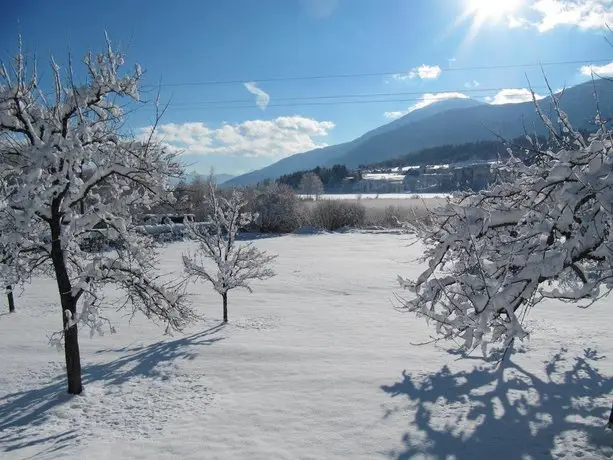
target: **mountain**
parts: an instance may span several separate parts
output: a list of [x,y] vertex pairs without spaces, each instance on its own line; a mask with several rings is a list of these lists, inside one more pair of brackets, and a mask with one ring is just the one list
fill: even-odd
[[486,105],[482,102],[467,98],[458,98],[439,101],[417,110],[411,112],[395,120],[380,127],[374,129],[366,134],[362,138],[370,139],[378,135],[398,129],[410,124],[416,122],[452,109],[462,109]]
[[335,159],[343,156],[371,138],[435,115],[450,109],[472,107],[484,104],[470,99],[451,99],[438,102],[412,112],[387,124],[371,130],[353,141],[329,146],[293,155],[261,169],[244,174],[227,181],[225,185],[229,186],[236,185],[249,185],[264,181],[266,179],[275,179],[283,175],[297,171],[313,169],[318,166],[336,164]]
[[238,176],[224,183],[225,186],[248,185],[255,184],[263,181],[267,179],[275,179],[285,174],[301,170],[305,170],[312,169],[327,162],[332,158],[336,158],[341,156],[350,150],[352,142],[324,147],[299,154],[292,155],[264,168]]
[[[520,136],[527,132],[531,134],[546,135],[546,129],[539,117],[532,102],[500,105],[490,105],[467,99],[456,99],[438,102],[419,110],[414,111],[399,119],[368,132],[356,140],[291,156],[260,170],[227,181],[227,185],[253,184],[268,178],[275,179],[284,174],[316,167],[343,164],[351,168],[399,157],[428,148],[497,139],[496,135],[510,139]],[[576,129],[594,129],[593,121],[596,113],[595,91],[598,95],[600,110],[605,120],[613,118],[613,83],[608,80],[598,80],[581,84],[565,90],[560,99],[560,105],[567,113],[571,122]],[[550,96],[538,102],[545,113],[552,114],[552,101]]]
[[[183,176],[182,180],[187,183],[193,182],[198,177],[205,179],[209,177],[209,174],[201,174],[197,172],[194,171],[187,173]],[[237,176],[226,174],[214,174],[215,181],[219,185],[223,184]]]
[[[449,144],[454,145],[496,139],[496,135],[509,139],[523,135],[526,131],[531,134],[546,135],[547,131],[532,102],[516,104],[496,105],[483,105],[465,109],[452,109],[370,138],[341,157],[335,159],[335,163],[345,164],[349,168],[402,156],[425,149]],[[596,102],[593,95],[595,89],[598,94],[600,110],[606,120],[613,117],[613,83],[601,79],[594,84],[590,82],[567,89],[561,97],[560,106],[567,113],[574,128],[587,130],[595,128],[593,122],[596,112]],[[552,114],[552,105],[551,96],[539,101],[540,108],[548,115]]]
[[216,174],[215,177],[217,184],[223,184],[237,176],[233,175],[227,174]]

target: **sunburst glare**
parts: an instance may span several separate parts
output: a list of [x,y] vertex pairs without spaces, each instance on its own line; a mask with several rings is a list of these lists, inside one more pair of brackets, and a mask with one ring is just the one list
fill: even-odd
[[463,13],[459,19],[459,23],[467,20],[471,21],[471,24],[468,39],[472,39],[476,36],[483,25],[487,23],[496,23],[503,19],[505,19],[522,6],[525,0],[465,0],[465,7]]

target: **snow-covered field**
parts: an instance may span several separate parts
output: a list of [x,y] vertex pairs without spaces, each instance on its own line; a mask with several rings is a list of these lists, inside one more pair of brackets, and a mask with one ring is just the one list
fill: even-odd
[[[431,198],[446,198],[452,195],[451,194],[441,193],[383,193],[379,194],[375,193],[365,193],[363,194],[323,194],[318,196],[318,199],[341,200],[355,200],[359,199],[370,200],[384,200],[391,199],[400,200],[424,198],[424,199]],[[312,196],[298,195],[299,198],[306,199],[312,199]]]
[[[116,314],[118,334],[92,337],[81,331],[81,352],[86,383],[86,395],[71,398],[64,394],[63,354],[47,346],[47,334],[58,329],[61,320],[54,281],[38,279],[17,300],[17,314],[0,316],[0,458],[141,459],[333,459],[421,458],[454,459],[562,459],[613,458],[613,433],[603,430],[613,396],[613,341],[610,336],[610,299],[604,299],[586,311],[552,301],[531,312],[532,340],[519,347],[502,373],[477,358],[461,359],[445,351],[451,344],[412,345],[429,340],[430,332],[423,321],[393,309],[396,274],[415,276],[423,267],[415,260],[423,251],[419,246],[406,247],[406,237],[386,234],[345,233],[310,236],[288,236],[258,240],[257,245],[278,254],[276,278],[255,285],[255,294],[230,293],[230,325],[220,326],[220,298],[206,285],[193,286],[193,301],[207,319],[181,334],[166,338],[156,326],[138,316],[131,321]],[[163,250],[162,269],[179,271],[181,254],[189,244],[176,242]]]

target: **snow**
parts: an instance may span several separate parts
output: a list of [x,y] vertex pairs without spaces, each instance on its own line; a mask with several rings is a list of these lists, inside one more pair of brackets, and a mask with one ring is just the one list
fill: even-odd
[[444,169],[449,169],[450,167],[450,165],[448,164],[442,164],[438,165],[433,165],[428,167],[428,168],[433,170]]
[[[358,193],[352,194],[326,194],[318,195],[318,199],[344,200],[367,199],[396,199],[400,200],[404,199],[423,198],[446,198],[451,196],[451,194],[441,193],[414,193],[408,192],[406,193],[366,193],[362,194]],[[312,196],[298,195],[299,198],[312,198]]]
[[403,181],[405,177],[403,174],[393,173],[366,173],[362,175],[362,180],[375,180],[396,181]]
[[[8,459],[36,458],[139,459],[339,459],[416,458],[423,459],[612,458],[613,433],[604,430],[613,391],[613,343],[610,339],[610,297],[585,310],[550,299],[530,312],[527,329],[532,332],[530,339],[518,345],[502,377],[475,356],[465,360],[445,351],[456,344],[412,345],[428,341],[433,331],[420,319],[394,309],[394,294],[411,295],[397,290],[397,274],[414,279],[425,267],[416,260],[424,253],[421,245],[408,246],[408,237],[388,234],[344,233],[258,239],[257,247],[279,255],[275,265],[278,277],[253,284],[254,293],[238,292],[229,294],[229,325],[221,327],[221,299],[207,284],[190,285],[193,303],[206,319],[173,338],[139,315],[131,319],[109,312],[119,329],[117,334],[92,337],[82,331],[80,340],[85,379],[85,395],[70,398],[65,393],[63,354],[48,346],[48,334],[58,329],[61,319],[54,280],[36,279],[22,292],[15,289],[17,313],[0,315],[2,367],[0,374],[0,457]],[[191,243],[172,243],[161,251],[160,269],[180,271],[182,253],[196,247]]]

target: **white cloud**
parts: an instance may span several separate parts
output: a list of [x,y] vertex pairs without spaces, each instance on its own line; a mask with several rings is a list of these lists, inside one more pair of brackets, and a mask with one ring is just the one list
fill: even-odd
[[394,120],[395,119],[400,118],[408,113],[407,111],[392,111],[390,112],[384,112],[384,117],[390,120]]
[[436,79],[440,76],[441,72],[441,68],[437,65],[433,66],[429,66],[424,64],[413,69],[408,74],[413,76],[410,78],[418,77],[421,79]]
[[509,28],[527,28],[533,25],[533,24],[525,18],[512,15],[508,15],[507,18],[507,24]]
[[444,100],[455,99],[466,99],[469,97],[464,94],[457,92],[444,92],[435,94],[427,93],[422,96],[421,100],[409,107],[408,111],[409,113],[415,110],[421,109],[434,103],[439,102]]
[[589,66],[582,66],[580,69],[580,73],[585,76],[591,76],[593,72],[596,76],[613,76],[613,62],[605,65],[597,66],[593,65]]
[[[200,122],[191,122],[179,124],[173,123],[163,124],[158,127],[154,138],[174,151],[192,155],[232,155],[244,157],[282,157],[324,146],[328,144],[316,142],[315,138],[327,136],[330,130],[334,128],[334,123],[329,121],[320,121],[299,116],[278,117],[272,120],[252,120],[237,124],[224,124],[216,129],[212,129]],[[145,137],[152,130],[151,126],[140,129],[140,137]]]
[[473,81],[469,81],[464,84],[465,88],[470,89],[475,89],[479,87],[481,83],[476,80],[471,80]]
[[384,117],[391,120],[399,118],[416,110],[423,108],[440,101],[452,99],[466,99],[469,97],[464,94],[457,92],[444,92],[442,93],[427,93],[423,94],[419,101],[408,108],[404,111],[398,111],[384,112]]
[[[485,100],[493,105],[497,105],[519,103],[525,102],[532,101],[532,94],[529,89],[523,88],[511,88],[507,89],[504,89],[500,91],[492,97],[486,97]],[[544,98],[544,96],[539,95],[535,94],[536,100]]]
[[550,30],[559,25],[575,25],[582,29],[597,29],[604,28],[613,21],[613,2],[610,0],[537,0],[532,7],[542,17],[538,24],[539,31],[545,31]]
[[442,71],[438,65],[430,66],[423,63],[421,66],[411,69],[408,73],[404,74],[396,74],[392,76],[394,79],[402,81],[410,79],[418,78],[423,79],[437,79],[440,75]]
[[532,0],[521,10],[525,13],[529,12],[530,18],[516,14],[507,16],[507,24],[509,28],[535,27],[542,33],[564,25],[577,27],[581,29],[604,29],[609,24],[613,23],[613,0]]
[[404,74],[404,73],[402,74],[396,74],[392,75],[392,77],[394,80],[403,81],[411,79],[410,73]]
[[256,105],[264,111],[266,108],[270,100],[270,96],[265,92],[257,86],[256,82],[245,82],[244,85],[248,91],[256,96]]

